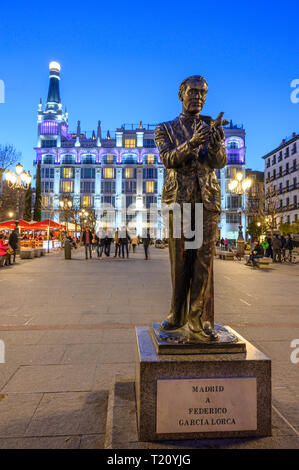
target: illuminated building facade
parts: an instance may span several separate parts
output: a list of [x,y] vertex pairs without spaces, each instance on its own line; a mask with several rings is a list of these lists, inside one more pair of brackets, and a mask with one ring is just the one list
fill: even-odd
[[[100,224],[104,206],[110,203],[116,210],[115,228],[123,226],[123,219],[120,219],[120,212],[123,207],[135,209],[135,213],[127,213],[126,222],[135,217],[137,233],[141,235],[143,228],[148,226],[150,204],[157,204],[158,211],[161,207],[161,198],[164,176],[164,168],[154,141],[155,125],[123,125],[112,134],[108,131],[103,133],[100,120],[96,130],[88,133],[82,131],[80,121],[77,122],[76,133],[69,132],[67,111],[62,108],[59,85],[60,79],[60,64],[51,61],[49,89],[45,108],[40,101],[38,108],[38,138],[35,164],[41,164],[41,175],[43,218],[51,217],[58,222],[60,217],[59,202],[66,197],[71,200],[74,208],[78,210],[83,208],[94,210]],[[228,156],[228,165],[223,169],[216,171],[221,188],[221,199],[222,211],[219,227],[221,236],[236,240],[241,217],[245,235],[246,225],[245,215],[241,213],[246,207],[246,196],[236,196],[229,193],[228,182],[239,172],[245,173],[245,130],[240,126],[230,124],[224,129]],[[163,224],[159,215],[155,228],[151,227],[155,236],[162,239],[164,235]]]
[[[60,71],[60,65],[53,61],[50,65],[50,81],[47,102],[44,110],[41,102],[38,111],[38,139],[35,164],[41,163],[41,175],[43,216],[49,217],[49,213],[55,221],[59,221],[59,202],[65,197],[71,199],[74,209],[93,209],[99,221],[107,204],[112,205],[116,210],[115,227],[120,227],[124,225],[120,215],[121,208],[136,208],[135,214],[127,213],[127,221],[134,217],[136,221],[136,229],[138,234],[142,235],[142,228],[148,227],[150,203],[161,207],[161,198],[164,176],[164,168],[159,158],[159,154],[154,141],[154,125],[143,126],[141,121],[139,126],[129,125],[124,125],[116,130],[115,135],[111,136],[109,131],[102,137],[101,122],[97,123],[97,131],[92,131],[90,136],[81,131],[80,120],[77,124],[77,129],[75,133],[69,132],[68,123],[68,113],[62,109],[59,89]],[[159,217],[154,232],[155,236],[162,237],[162,225]]]
[[245,179],[245,156],[246,152],[245,139],[245,131],[241,125],[234,125],[232,122],[224,128],[226,149],[227,149],[228,161],[226,168],[216,170],[217,175],[221,190],[221,213],[219,227],[219,236],[231,240],[236,240],[238,237],[240,223],[243,228],[243,235],[245,239],[247,223],[247,218],[245,214],[247,194],[235,195],[230,192],[228,186],[229,182],[236,177],[237,173],[241,173]]

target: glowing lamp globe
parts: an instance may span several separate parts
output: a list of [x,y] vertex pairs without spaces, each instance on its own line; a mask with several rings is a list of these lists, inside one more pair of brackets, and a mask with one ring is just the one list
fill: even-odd
[[49,70],[51,71],[60,72],[61,68],[60,64],[59,63],[55,61],[51,61],[49,65]]

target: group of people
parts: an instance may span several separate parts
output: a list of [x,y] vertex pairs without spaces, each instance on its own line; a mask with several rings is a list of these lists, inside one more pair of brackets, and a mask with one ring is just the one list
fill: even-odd
[[16,254],[18,246],[18,233],[17,229],[14,229],[10,234],[9,236],[6,236],[2,233],[0,233],[0,267],[12,265],[14,263],[15,263],[16,258]]
[[148,260],[149,256],[149,246],[151,241],[149,232],[147,232],[146,236],[141,238],[135,234],[131,237],[126,228],[119,230],[118,227],[113,236],[112,231],[101,231],[97,234],[86,227],[83,232],[80,239],[80,244],[84,245],[85,249],[85,259],[92,258],[92,252],[96,250],[97,258],[101,259],[103,254],[108,258],[111,253],[111,247],[114,243],[114,258],[129,258],[129,252],[132,247],[132,253],[136,253],[136,248],[141,242],[144,248],[145,260]]
[[257,260],[265,256],[273,259],[273,263],[281,263],[282,261],[287,262],[287,261],[292,262],[292,252],[294,248],[294,244],[291,235],[287,234],[286,236],[274,234],[273,238],[269,235],[260,243],[259,241],[255,241],[254,244],[255,245],[251,253],[247,264],[252,264],[252,266],[257,266]]

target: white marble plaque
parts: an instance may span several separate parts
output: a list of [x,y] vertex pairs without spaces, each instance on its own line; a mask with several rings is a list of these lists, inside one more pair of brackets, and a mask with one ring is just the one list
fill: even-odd
[[255,377],[249,378],[230,377],[224,378],[178,379],[165,379],[157,380],[157,408],[156,433],[182,433],[257,430],[257,386]]

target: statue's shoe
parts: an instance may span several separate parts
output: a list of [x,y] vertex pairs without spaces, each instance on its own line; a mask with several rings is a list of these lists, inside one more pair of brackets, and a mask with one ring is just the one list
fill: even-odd
[[160,329],[166,331],[175,330],[180,328],[185,325],[177,324],[175,324],[168,321],[169,320],[164,320],[161,324]]
[[218,335],[214,329],[212,327],[210,322],[204,322],[202,326],[201,322],[196,325],[189,322],[189,329],[194,333],[200,334],[201,335],[207,338],[212,341],[216,341],[218,339]]

